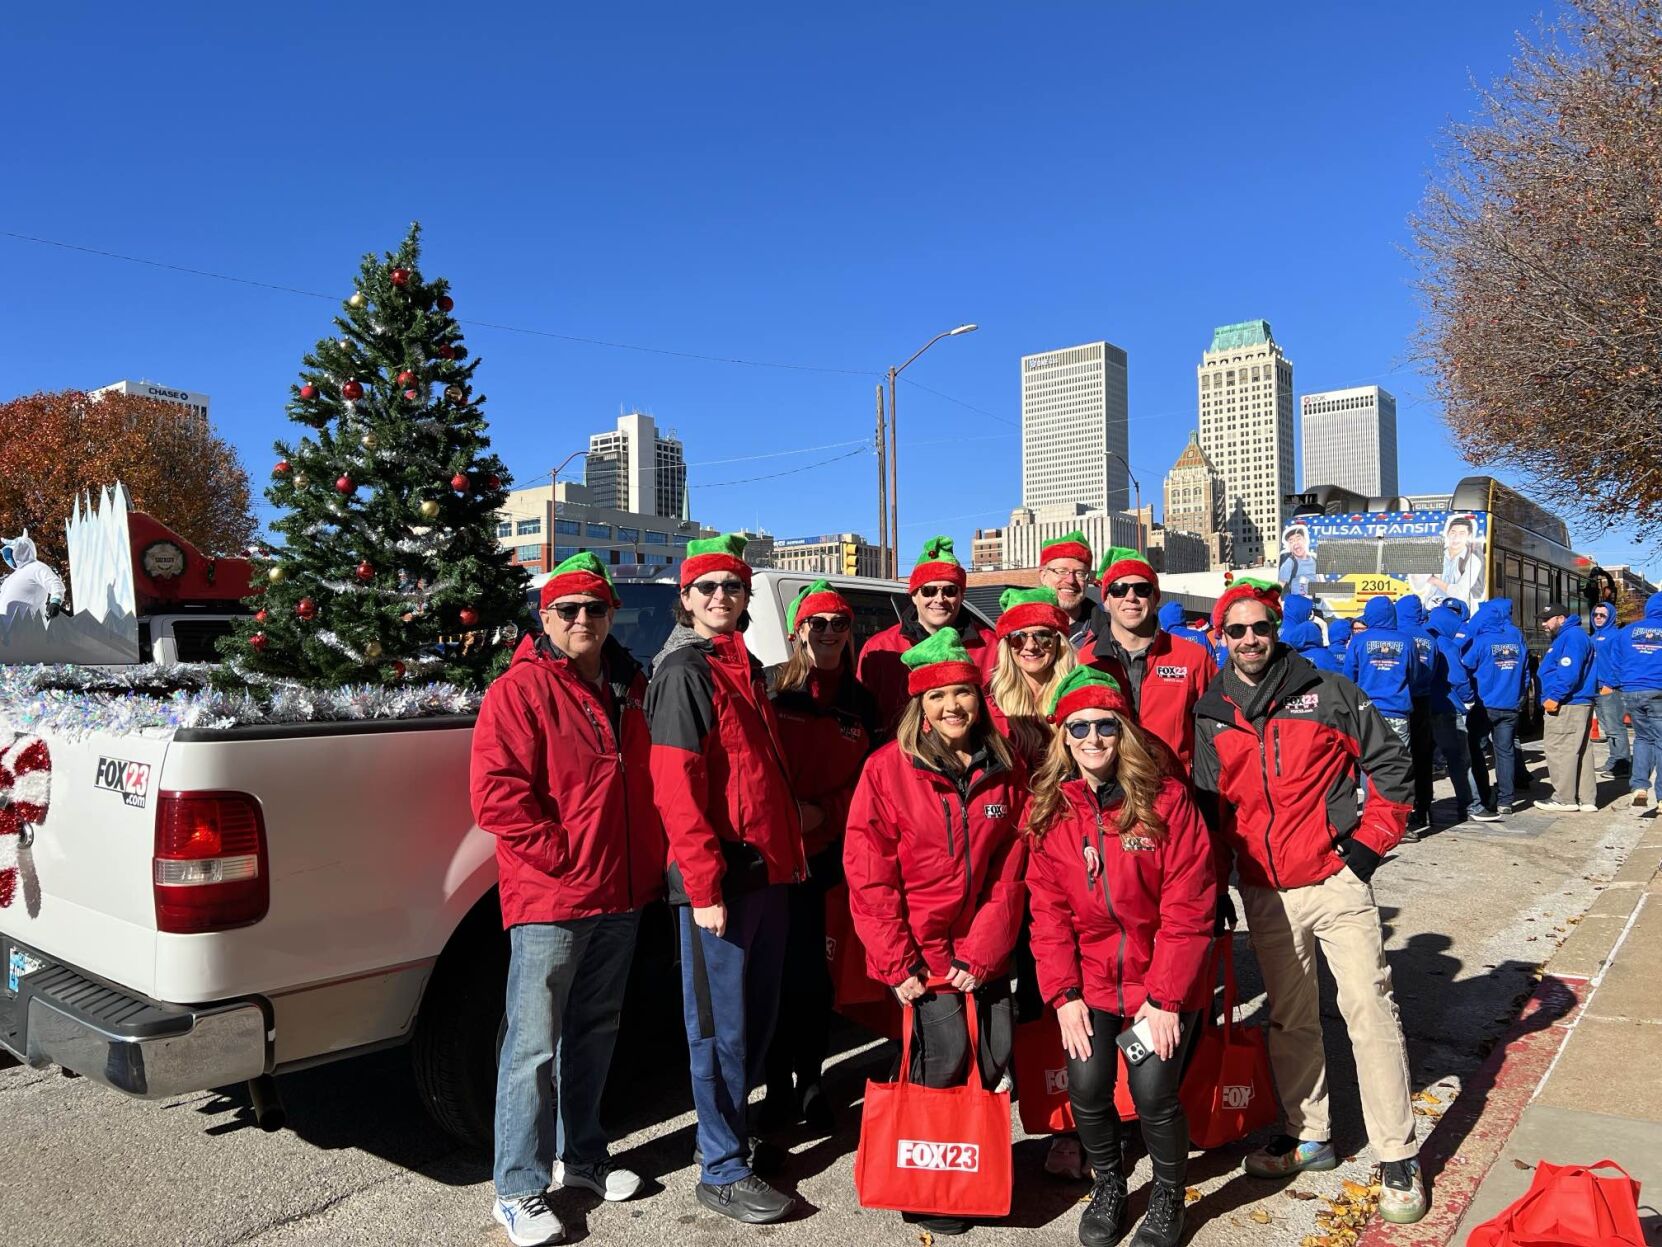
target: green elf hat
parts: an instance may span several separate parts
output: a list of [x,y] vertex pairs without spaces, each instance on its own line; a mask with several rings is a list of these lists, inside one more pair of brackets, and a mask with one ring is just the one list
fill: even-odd
[[925,542],[922,553],[910,574],[908,592],[914,593],[925,584],[942,581],[949,581],[962,588],[966,585],[966,573],[953,552],[954,540],[945,536],[935,536]]
[[787,627],[792,634],[796,631],[799,620],[820,614],[838,614],[847,616],[852,620],[853,612],[851,605],[833,588],[828,580],[821,579],[813,582],[799,592],[787,610]]
[[1087,666],[1075,667],[1058,687],[1052,699],[1048,719],[1052,724],[1060,724],[1075,712],[1086,709],[1097,709],[1114,712],[1126,717],[1134,717],[1134,713],[1117,680],[1099,669]]
[[1068,618],[1061,609],[1056,592],[1046,586],[1030,589],[1011,588],[1004,591],[999,598],[1001,612],[994,629],[1000,641],[1013,631],[1031,627],[1046,628],[1064,635],[1068,630]]
[[1212,624],[1215,631],[1222,628],[1224,619],[1233,605],[1242,601],[1251,600],[1263,603],[1274,620],[1279,623],[1282,618],[1280,588],[1274,583],[1250,578],[1236,579],[1217,601],[1212,614]]
[[931,689],[962,684],[980,687],[981,671],[964,646],[956,629],[946,627],[938,630],[923,641],[902,652],[899,659],[908,669],[908,692],[915,697]]
[[594,553],[584,552],[569,557],[555,567],[550,577],[542,586],[539,597],[540,609],[545,610],[559,597],[573,595],[586,595],[608,601],[615,607],[621,603],[606,568]]
[[1078,560],[1088,569],[1092,566],[1093,561],[1091,549],[1087,537],[1081,532],[1076,530],[1065,534],[1044,545],[1040,553],[1039,563],[1041,567],[1058,558],[1066,558]]
[[1149,581],[1155,588],[1151,600],[1158,602],[1160,595],[1158,575],[1143,555],[1134,549],[1115,546],[1108,551],[1101,565],[1099,579],[1105,589],[1120,577],[1139,576]]
[[706,573],[729,573],[738,577],[748,589],[751,582],[751,569],[742,557],[748,539],[737,533],[727,533],[715,537],[692,540],[687,543],[687,555],[681,567],[680,586],[684,589]]

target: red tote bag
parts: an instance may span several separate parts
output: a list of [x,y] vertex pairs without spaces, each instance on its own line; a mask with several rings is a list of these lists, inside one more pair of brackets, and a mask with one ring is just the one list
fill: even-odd
[[[1607,1158],[1587,1166],[1563,1166],[1541,1161],[1537,1166],[1529,1191],[1497,1216],[1475,1228],[1467,1238],[1467,1247],[1642,1247],[1644,1240],[1638,1212],[1639,1183]],[[1599,1175],[1593,1170],[1611,1169],[1621,1177]]]
[[827,891],[825,898],[826,956],[833,989],[834,1005],[840,1009],[846,1006],[880,1004],[892,999],[891,989],[869,977],[866,970],[865,951],[854,929],[847,885],[840,883]]
[[983,1090],[979,1070],[979,1022],[974,1000],[964,1000],[970,1055],[966,1084],[937,1090],[912,1083],[909,1076],[916,1009],[906,1007],[899,1078],[895,1083],[867,1082],[855,1168],[856,1191],[861,1207],[966,1217],[1004,1217],[1010,1212],[1013,1182],[1009,1095]]
[[1180,1096],[1189,1124],[1192,1146],[1204,1149],[1226,1146],[1276,1121],[1278,1112],[1265,1032],[1260,1026],[1237,1026],[1234,1018],[1238,994],[1231,935],[1220,938],[1214,955],[1224,966],[1224,1006],[1222,1026],[1215,1023],[1208,1009],[1190,1066],[1181,1085]]
[[[1076,1128],[1068,1090],[1066,1054],[1054,1009],[1047,1007],[1041,1019],[1016,1026],[1014,1038],[1013,1067],[1022,1130],[1031,1136],[1071,1132]],[[1091,1043],[1112,1043],[1116,1059],[1115,1105],[1123,1122],[1135,1120],[1137,1115],[1131,1096],[1122,1053],[1112,1036],[1095,1035]]]

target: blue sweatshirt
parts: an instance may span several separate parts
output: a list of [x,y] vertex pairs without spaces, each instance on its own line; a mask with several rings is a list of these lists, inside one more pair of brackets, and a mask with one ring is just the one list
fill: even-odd
[[1385,596],[1369,599],[1363,613],[1366,630],[1354,636],[1348,648],[1345,673],[1373,702],[1383,716],[1408,719],[1412,709],[1410,686],[1419,662],[1413,638],[1397,629],[1396,606]]
[[1615,621],[1614,603],[1605,603],[1609,608],[1608,622],[1602,626],[1595,624],[1592,634],[1595,678],[1599,686],[1620,690],[1622,686],[1619,668],[1620,660],[1618,652],[1621,640],[1621,631]]
[[1341,673],[1345,670],[1348,648],[1353,632],[1353,620],[1346,618],[1338,618],[1330,622],[1328,630],[1329,640],[1329,651],[1338,663]]
[[1427,613],[1422,601],[1416,594],[1410,593],[1399,598],[1396,604],[1397,628],[1413,639],[1419,661],[1416,671],[1411,674],[1411,695],[1415,700],[1428,699],[1436,694],[1436,668],[1440,658],[1434,637],[1426,625]]
[[1203,633],[1184,624],[1185,612],[1183,605],[1176,601],[1166,602],[1160,609],[1158,619],[1160,627],[1172,636],[1189,640],[1199,644],[1210,653],[1211,649],[1210,638]]
[[1491,710],[1516,711],[1522,702],[1528,675],[1528,651],[1522,632],[1511,622],[1512,600],[1504,598],[1487,600],[1479,606],[1469,626],[1463,662],[1475,685],[1479,703]]
[[1592,704],[1597,692],[1594,674],[1594,659],[1592,641],[1581,625],[1580,617],[1572,615],[1566,618],[1554,636],[1550,647],[1540,663],[1541,694],[1543,702],[1549,701],[1561,704]]
[[1338,659],[1331,654],[1324,641],[1319,628],[1314,622],[1307,621],[1280,628],[1279,634],[1281,641],[1308,660],[1312,665],[1321,670],[1339,673],[1341,669]]
[[1457,638],[1465,623],[1457,613],[1440,605],[1429,612],[1427,626],[1438,646],[1438,658],[1431,705],[1433,714],[1464,714],[1477,699],[1476,689],[1470,675],[1462,663],[1461,648]]
[[1620,647],[1618,654],[1617,674],[1623,691],[1644,690],[1662,690],[1662,591],[1648,598],[1644,615],[1620,630]]

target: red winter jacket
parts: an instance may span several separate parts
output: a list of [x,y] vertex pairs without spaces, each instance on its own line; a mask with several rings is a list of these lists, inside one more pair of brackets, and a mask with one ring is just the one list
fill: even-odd
[[818,806],[824,813],[823,821],[810,833],[804,832],[804,851],[810,859],[842,841],[849,805],[865,761],[871,751],[875,727],[875,704],[856,678],[850,664],[834,672],[810,671],[806,689],[772,693],[773,708],[795,799]]
[[978,762],[963,785],[916,762],[891,741],[870,757],[855,793],[848,818],[844,863],[855,930],[867,952],[868,972],[877,981],[894,986],[921,970],[942,977],[956,964],[983,981],[1004,968],[1014,947],[1024,911],[1025,841],[1018,832],[1024,813],[1026,778],[1023,766],[1007,769],[995,762]]
[[651,775],[668,839],[671,901],[705,908],[723,902],[723,881],[731,866],[745,872],[745,880],[729,880],[729,886],[748,887],[801,880],[806,873],[801,831],[773,711],[766,696],[760,665],[749,654],[738,632],[706,640],[692,629],[678,625],[657,657],[645,703],[651,730]]
[[[908,671],[898,656],[928,636],[917,619],[915,608],[909,606],[902,621],[876,634],[862,645],[857,677],[876,701],[879,726],[884,739],[892,736],[908,701]],[[965,648],[981,670],[983,684],[990,680],[997,663],[997,641],[993,632],[967,613],[961,613],[957,626]]]
[[[1057,1005],[1071,989],[1080,992],[1088,1006],[1128,1019],[1146,999],[1171,1012],[1205,1007],[1212,986],[1204,979],[1219,895],[1211,836],[1183,782],[1169,776],[1163,782],[1154,806],[1168,830],[1157,842],[1135,833],[1121,835],[1116,826],[1124,799],[1116,785],[1103,809],[1084,778],[1064,783],[1064,809],[1031,852],[1027,876],[1032,916],[1031,941],[1043,998]],[[1083,849],[1095,847],[1102,869],[1092,874]]]
[[[1193,765],[1195,733],[1193,711],[1218,670],[1212,655],[1202,647],[1186,639],[1174,637],[1162,629],[1156,632],[1143,662],[1144,674],[1141,688],[1135,695],[1138,723],[1175,751],[1185,777]],[[1091,632],[1080,646],[1077,657],[1080,664],[1093,666],[1115,677],[1129,698],[1134,690],[1113,643],[1105,612],[1097,611]]]
[[[1345,677],[1321,670],[1280,644],[1260,684],[1249,687],[1228,673],[1219,677],[1197,707],[1197,739],[1193,780],[1204,811],[1233,854],[1242,885],[1290,889],[1314,884],[1338,872],[1346,864],[1337,847],[1351,837],[1381,859],[1402,840],[1412,799],[1410,756],[1366,695]],[[1355,773],[1359,763],[1369,789],[1360,818],[1355,804]]]
[[642,706],[647,684],[638,665],[614,639],[603,650],[608,690],[604,696],[578,676],[570,661],[546,641],[521,649],[505,672],[486,690],[471,742],[470,795],[475,821],[497,839],[500,904],[505,926],[558,921],[638,909],[661,895],[665,836],[654,801],[650,772],[650,739]]

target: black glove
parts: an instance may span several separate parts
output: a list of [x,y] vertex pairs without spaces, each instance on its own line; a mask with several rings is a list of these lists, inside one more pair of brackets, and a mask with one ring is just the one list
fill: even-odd
[[1214,929],[1214,937],[1222,937],[1235,927],[1238,922],[1237,912],[1227,887],[1221,887],[1219,892]]
[[1382,861],[1382,857],[1352,835],[1338,842],[1336,847],[1345,863],[1360,880],[1365,883],[1369,882]]

